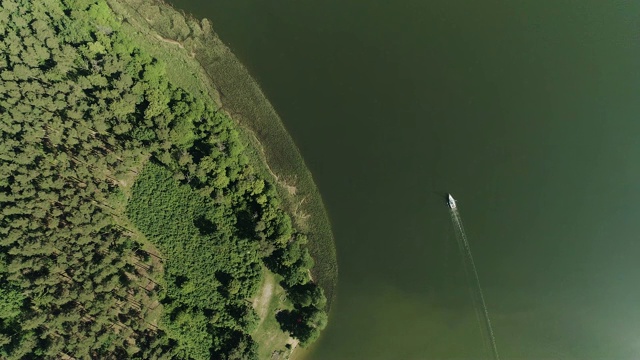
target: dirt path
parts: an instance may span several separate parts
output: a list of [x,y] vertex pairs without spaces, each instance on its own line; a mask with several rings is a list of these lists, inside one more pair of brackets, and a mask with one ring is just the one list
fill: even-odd
[[275,286],[275,280],[272,274],[265,272],[265,279],[259,294],[255,299],[254,297],[252,304],[257,313],[260,318],[260,323],[266,318],[269,307],[274,290]]
[[[184,46],[179,42],[175,40],[165,38],[157,34],[156,33],[156,38],[164,42],[165,42],[176,45],[180,48],[184,49]],[[148,19],[147,21],[149,21]]]

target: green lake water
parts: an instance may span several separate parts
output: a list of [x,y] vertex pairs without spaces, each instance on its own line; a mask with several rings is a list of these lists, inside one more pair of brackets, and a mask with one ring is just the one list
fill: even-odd
[[340,273],[338,292],[327,330],[307,357],[313,359],[490,359],[484,347],[444,195],[450,191],[458,200],[502,359],[640,359],[640,58],[640,2],[612,0],[530,0],[526,1],[426,0],[278,1],[190,0],[176,4],[186,11],[212,20],[213,27],[254,75],[295,139],[324,197],[335,233]]

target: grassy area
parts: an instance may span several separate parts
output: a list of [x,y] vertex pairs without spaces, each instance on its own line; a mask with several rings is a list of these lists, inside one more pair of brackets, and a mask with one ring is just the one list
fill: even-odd
[[206,19],[201,21],[188,17],[158,0],[108,0],[110,5],[127,27],[132,27],[130,32],[141,46],[167,64],[167,72],[172,82],[195,93],[210,97],[239,124],[243,140],[250,144],[248,154],[256,168],[266,177],[274,180],[289,212],[293,215],[297,227],[309,235],[309,249],[316,262],[312,272],[314,279],[325,291],[329,307],[333,298],[338,272],[334,241],[329,220],[319,192],[297,148],[277,114],[249,73],[217,36]]
[[275,275],[263,267],[263,281],[257,294],[253,301],[253,305],[261,320],[258,326],[252,334],[252,336],[259,345],[258,355],[260,359],[287,359],[291,353],[291,349],[286,346],[288,344],[294,345],[296,341],[285,332],[281,330],[280,325],[276,320],[275,315],[278,311],[286,309],[293,309],[292,305],[286,298],[285,290],[279,284]]

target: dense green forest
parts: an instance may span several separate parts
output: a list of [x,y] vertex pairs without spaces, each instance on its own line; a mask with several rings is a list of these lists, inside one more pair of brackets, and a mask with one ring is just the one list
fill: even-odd
[[322,289],[312,282],[308,271],[314,264],[307,250],[306,236],[294,228],[272,184],[254,169],[231,119],[206,98],[193,95],[171,83],[162,62],[146,53],[131,40],[103,0],[0,0],[0,359],[64,358],[255,359],[257,345],[250,335],[259,320],[249,301],[259,286],[263,265],[278,275],[294,308],[277,313],[281,326],[304,345],[313,341],[326,324],[325,299]]

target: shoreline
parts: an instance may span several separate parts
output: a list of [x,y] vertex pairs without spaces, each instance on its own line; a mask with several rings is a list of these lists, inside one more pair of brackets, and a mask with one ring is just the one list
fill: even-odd
[[313,277],[325,292],[329,312],[334,298],[338,272],[334,240],[327,212],[315,183],[298,149],[281,120],[256,82],[227,46],[220,40],[207,19],[198,20],[160,0],[108,0],[109,5],[117,15],[149,43],[155,42],[167,52],[160,52],[157,47],[148,48],[149,52],[167,63],[167,72],[177,84],[211,99],[238,124],[238,130],[247,145],[249,157],[261,174],[272,180],[284,202],[285,209],[292,217],[297,228],[306,233],[310,240],[308,244],[309,250],[316,263],[312,270]]
[[[147,52],[165,63],[167,75],[175,84],[214,103],[224,113],[232,119],[245,146],[246,155],[258,173],[274,185],[281,199],[284,210],[290,215],[296,229],[307,235],[309,240],[307,247],[315,263],[310,272],[310,278],[322,288],[327,299],[326,312],[330,314],[332,301],[335,299],[338,273],[336,249],[328,215],[318,189],[297,147],[280,118],[254,79],[226,45],[220,40],[207,19],[198,20],[160,0],[106,0],[110,7],[124,27],[128,27],[129,33]],[[286,357],[303,358],[307,350],[294,346]]]

